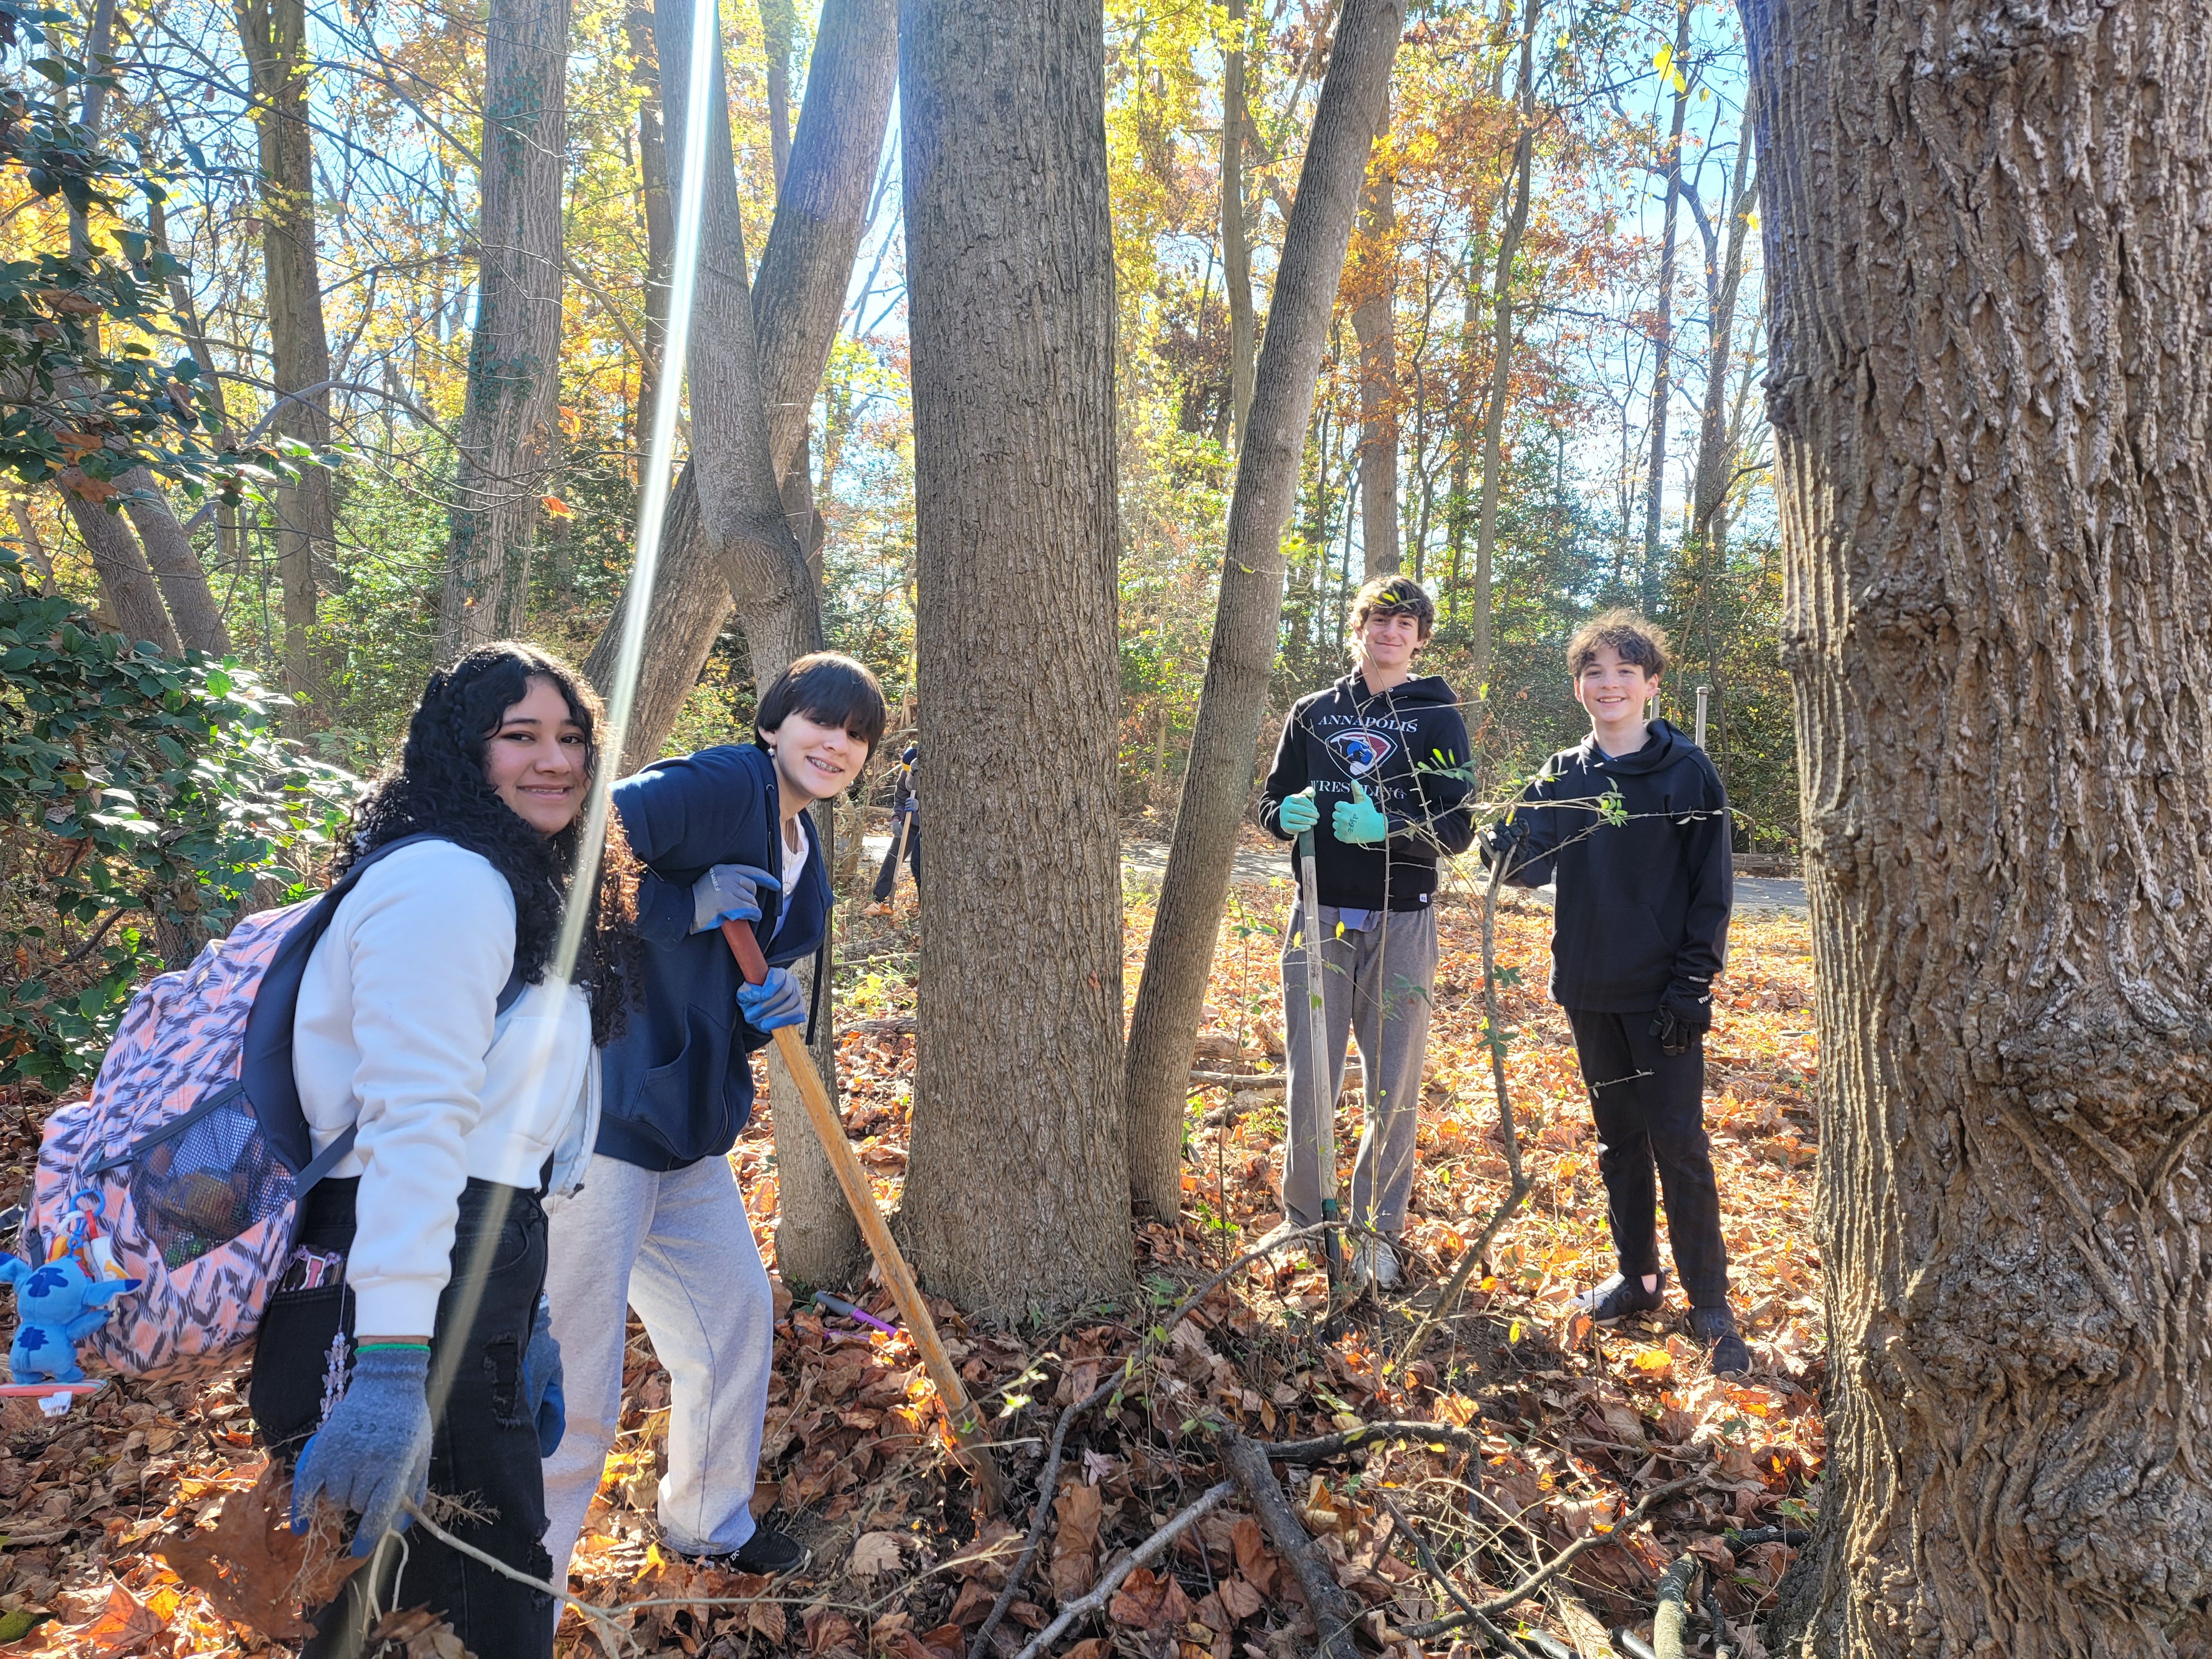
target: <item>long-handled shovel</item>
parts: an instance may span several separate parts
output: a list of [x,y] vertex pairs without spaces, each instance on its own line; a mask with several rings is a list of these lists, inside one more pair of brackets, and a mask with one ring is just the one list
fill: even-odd
[[[810,1120],[939,1395],[954,1437],[962,1449],[985,1513],[995,1516],[1003,1510],[1002,1485],[981,1420],[945,1350],[911,1273],[873,1199],[865,1175],[798,1028],[786,1025],[773,1033],[778,1054],[797,1087]],[[750,922],[726,920],[720,929],[748,984],[759,985],[767,976],[767,965]]]
[[1344,1276],[1338,1194],[1335,1118],[1336,1103],[1325,1031],[1325,994],[1313,830],[1298,833],[1296,844],[1300,872],[1308,998],[1309,1063],[1328,1126],[1326,1146],[1319,1146],[1324,1264],[1330,1292],[1330,1326],[1335,1322]]

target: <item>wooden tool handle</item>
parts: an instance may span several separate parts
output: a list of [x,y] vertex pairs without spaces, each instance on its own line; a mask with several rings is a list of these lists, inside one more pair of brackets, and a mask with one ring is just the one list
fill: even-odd
[[[1003,1490],[984,1427],[944,1346],[910,1269],[893,1238],[805,1041],[796,1026],[784,1026],[773,1033],[777,1052],[798,1090],[812,1128],[824,1151],[939,1397],[954,1437],[963,1449],[986,1513],[995,1515],[1003,1511]],[[721,924],[722,932],[748,984],[763,982],[768,968],[750,924],[729,920]]]

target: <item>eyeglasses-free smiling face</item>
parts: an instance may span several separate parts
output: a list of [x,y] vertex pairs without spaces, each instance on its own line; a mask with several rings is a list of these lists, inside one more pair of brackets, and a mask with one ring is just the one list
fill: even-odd
[[781,779],[810,799],[826,799],[843,791],[855,780],[871,752],[866,736],[841,726],[820,725],[803,713],[794,710],[773,731],[763,731]]
[[1409,611],[1371,611],[1362,622],[1358,640],[1363,664],[1370,669],[1392,673],[1407,668],[1421,641],[1419,619]]
[[501,799],[541,835],[552,836],[568,827],[582,807],[588,782],[590,744],[558,685],[547,677],[533,676],[523,699],[507,708],[486,744],[483,760],[486,779]]
[[1625,661],[1613,647],[1601,645],[1577,676],[1573,688],[1576,699],[1588,712],[1601,745],[1616,753],[1622,752],[1607,738],[1634,737],[1640,746],[1644,707],[1657,690],[1660,678],[1636,663]]

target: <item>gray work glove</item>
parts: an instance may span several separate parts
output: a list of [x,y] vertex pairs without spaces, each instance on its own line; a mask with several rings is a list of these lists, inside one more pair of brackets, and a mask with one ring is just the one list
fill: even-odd
[[725,921],[759,921],[763,915],[760,892],[781,893],[781,880],[764,870],[739,864],[724,864],[713,866],[693,884],[694,917],[690,932],[695,934],[716,928]]
[[807,997],[794,976],[785,968],[771,967],[761,985],[740,985],[734,996],[742,1018],[752,1029],[763,1034],[804,1022],[807,1015]]
[[362,1515],[350,1549],[355,1557],[366,1557],[386,1533],[406,1526],[405,1504],[425,1498],[434,1430],[426,1391],[430,1354],[426,1347],[374,1346],[358,1352],[344,1395],[301,1453],[293,1478],[292,1527],[295,1534],[306,1532],[314,1496],[319,1492],[340,1507]]

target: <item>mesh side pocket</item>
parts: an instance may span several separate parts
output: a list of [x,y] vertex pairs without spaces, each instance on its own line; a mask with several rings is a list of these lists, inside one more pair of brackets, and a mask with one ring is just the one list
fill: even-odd
[[241,1094],[151,1150],[133,1165],[130,1185],[138,1225],[169,1268],[181,1267],[241,1234],[289,1204],[294,1195],[293,1176],[262,1134],[250,1104]]

